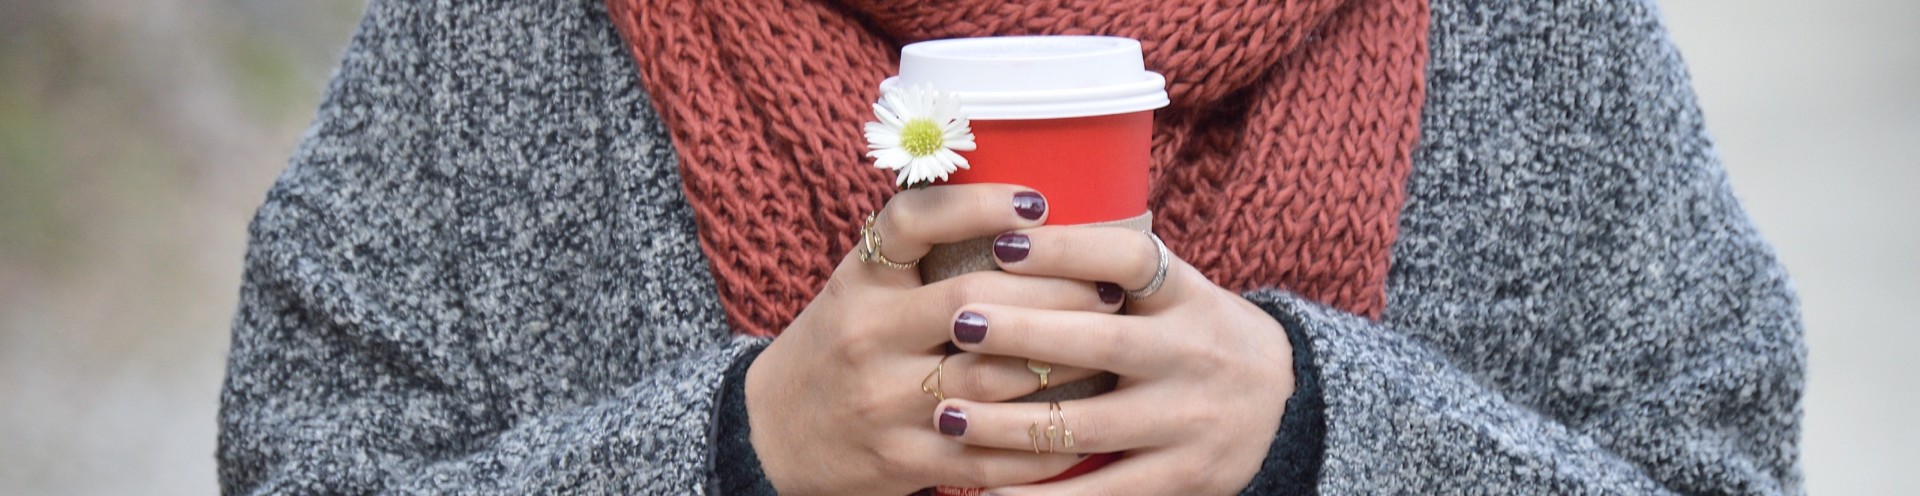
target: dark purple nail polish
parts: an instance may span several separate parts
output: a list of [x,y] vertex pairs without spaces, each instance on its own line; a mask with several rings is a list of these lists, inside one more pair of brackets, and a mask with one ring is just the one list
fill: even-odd
[[1024,191],[1015,194],[1013,198],[1014,208],[1019,216],[1029,220],[1038,220],[1045,214],[1047,207],[1046,200],[1038,192]]
[[941,433],[950,436],[958,437],[963,435],[967,429],[968,425],[968,421],[965,413],[957,409],[951,407],[947,407],[942,411],[938,420],[938,427]]
[[963,343],[976,344],[984,340],[987,332],[987,322],[984,316],[971,311],[962,311],[955,320],[953,326],[953,333],[956,340]]
[[993,244],[993,250],[996,258],[1004,262],[1018,262],[1027,257],[1030,249],[1030,239],[1027,235],[1016,233],[1005,233],[996,237]]
[[1102,301],[1107,304],[1116,304],[1120,302],[1124,295],[1124,291],[1121,287],[1114,283],[1106,282],[1097,282],[1096,287],[1099,296]]

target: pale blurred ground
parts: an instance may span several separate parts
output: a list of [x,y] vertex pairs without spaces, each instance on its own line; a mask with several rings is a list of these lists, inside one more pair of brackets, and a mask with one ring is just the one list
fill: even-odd
[[[364,0],[0,0],[0,495],[214,493],[215,412],[247,221],[309,118],[325,78],[356,21]],[[1750,1],[1669,0],[1665,7],[1673,31],[1693,69],[1712,130],[1745,203],[1793,272],[1805,304],[1813,360],[1804,453],[1811,491],[1817,494],[1920,494],[1920,396],[1920,328],[1912,314],[1920,298],[1920,160],[1912,148],[1920,141],[1920,3],[1909,0]]]

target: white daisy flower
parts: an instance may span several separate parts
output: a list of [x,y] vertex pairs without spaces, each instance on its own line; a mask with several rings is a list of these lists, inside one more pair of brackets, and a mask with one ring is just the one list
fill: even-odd
[[967,160],[954,151],[972,151],[976,147],[968,118],[961,113],[960,104],[956,95],[935,90],[929,86],[888,89],[873,108],[879,121],[865,123],[865,134],[871,151],[866,155],[877,160],[874,166],[897,171],[897,185],[908,187],[946,180],[956,168],[969,168]]

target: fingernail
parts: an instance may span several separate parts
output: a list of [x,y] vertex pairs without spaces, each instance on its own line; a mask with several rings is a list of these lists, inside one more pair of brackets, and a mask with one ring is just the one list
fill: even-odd
[[1107,304],[1116,304],[1120,302],[1124,295],[1124,290],[1115,283],[1105,282],[1097,282],[1096,287],[1099,296],[1102,301]]
[[952,407],[946,407],[941,413],[938,423],[938,427],[941,433],[950,436],[958,437],[963,435],[967,429],[968,425],[966,414],[959,410]]
[[1045,214],[1047,207],[1046,201],[1043,196],[1036,192],[1024,191],[1014,194],[1014,208],[1019,216],[1029,220],[1038,220]]
[[953,333],[956,340],[963,343],[974,344],[983,341],[987,331],[987,322],[984,316],[971,311],[962,311],[955,320],[953,326]]
[[1016,233],[1003,233],[995,238],[993,245],[994,255],[1002,262],[1018,262],[1027,257],[1030,249],[1030,239],[1027,235]]

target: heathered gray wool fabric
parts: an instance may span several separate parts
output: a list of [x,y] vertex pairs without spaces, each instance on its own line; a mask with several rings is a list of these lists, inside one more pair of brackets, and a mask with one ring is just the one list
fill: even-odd
[[725,366],[753,340],[731,340],[677,178],[670,142],[636,83],[635,68],[598,2],[444,2],[381,1],[371,4],[309,132],[254,220],[220,416],[220,478],[224,493],[499,493],[694,494],[707,482],[711,404]]
[[[376,0],[348,50],[312,128],[255,218],[221,412],[220,477],[224,493],[708,494],[715,470],[738,460],[713,460],[716,403],[733,359],[765,343],[729,335],[680,185],[670,141],[640,90],[634,65],[597,0],[425,2]],[[1320,381],[1326,431],[1319,489],[1328,494],[1801,493],[1796,453],[1805,352],[1795,303],[1783,271],[1738,207],[1706,137],[1684,71],[1649,2],[1432,2],[1428,96],[1382,322],[1371,322],[1270,289],[1248,295],[1307,338]]]
[[1802,494],[1797,454],[1805,353],[1796,302],[1782,268],[1741,211],[1708,140],[1684,70],[1651,2],[1509,2],[1435,1],[1423,132],[1393,253],[1384,323],[1373,323],[1275,292],[1252,298],[1283,307],[1306,325],[1319,364],[1328,420],[1321,491],[1328,494],[1592,494],[1605,493]]

